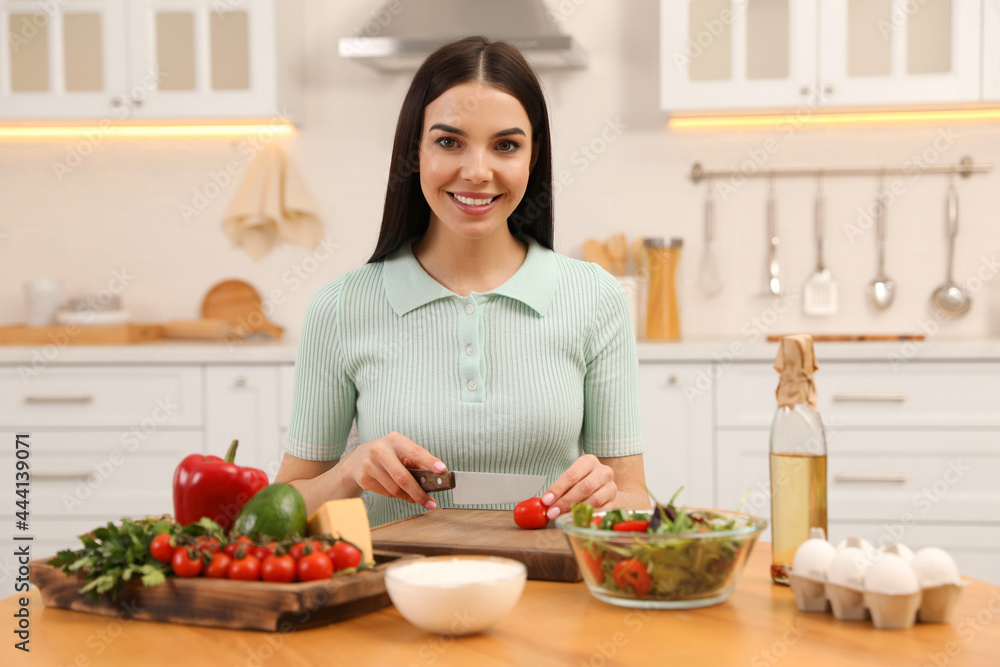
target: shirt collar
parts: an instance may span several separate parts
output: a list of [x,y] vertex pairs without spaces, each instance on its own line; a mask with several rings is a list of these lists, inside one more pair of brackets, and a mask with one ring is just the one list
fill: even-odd
[[[383,261],[383,282],[387,298],[397,315],[402,316],[409,312],[439,299],[458,296],[429,276],[412,253],[412,241],[406,243]],[[554,252],[540,245],[535,239],[525,236],[529,250],[520,268],[505,282],[484,295],[496,295],[514,299],[528,306],[541,316],[545,315],[553,300],[559,279],[559,273]]]

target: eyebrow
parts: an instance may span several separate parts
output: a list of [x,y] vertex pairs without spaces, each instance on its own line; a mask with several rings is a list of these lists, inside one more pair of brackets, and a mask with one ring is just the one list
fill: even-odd
[[[467,133],[464,131],[449,125],[441,123],[437,123],[432,125],[429,131],[438,130],[459,135],[460,136],[466,137]],[[514,127],[494,133],[490,138],[491,139],[512,135],[517,135],[526,136],[526,133],[520,128]]]

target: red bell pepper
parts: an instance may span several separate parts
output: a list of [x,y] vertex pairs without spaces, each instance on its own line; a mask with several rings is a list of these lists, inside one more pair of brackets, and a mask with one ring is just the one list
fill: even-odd
[[239,440],[233,440],[224,459],[211,455],[192,454],[183,459],[174,472],[173,484],[174,519],[183,526],[207,517],[217,522],[223,529],[228,531],[243,505],[256,493],[270,483],[264,471],[248,467],[239,467],[233,463]]

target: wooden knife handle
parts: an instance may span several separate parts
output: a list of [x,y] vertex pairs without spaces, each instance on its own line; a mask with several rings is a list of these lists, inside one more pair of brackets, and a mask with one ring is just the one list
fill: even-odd
[[424,469],[410,469],[409,471],[421,486],[422,489],[428,492],[436,492],[455,488],[455,477],[454,473],[449,471],[440,473]]

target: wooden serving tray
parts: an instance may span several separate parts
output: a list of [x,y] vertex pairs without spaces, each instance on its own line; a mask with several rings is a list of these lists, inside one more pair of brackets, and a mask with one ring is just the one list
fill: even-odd
[[456,509],[437,509],[408,517],[372,528],[373,547],[398,552],[416,553],[429,556],[459,554],[494,555],[518,560],[526,565],[528,579],[571,582],[581,581],[582,577],[566,537],[552,522],[545,529],[527,530],[516,527],[510,510]]
[[202,578],[179,579],[171,577],[164,584],[145,588],[140,581],[128,581],[115,601],[103,594],[96,602],[77,591],[85,584],[81,577],[68,575],[43,560],[32,561],[28,580],[37,585],[45,606],[109,616],[120,616],[124,613],[135,619],[212,627],[283,632],[320,626],[357,616],[388,606],[390,602],[384,584],[384,571],[388,564],[399,559],[420,558],[413,554],[375,552],[376,568],[352,575],[311,582],[285,583],[252,582]]
[[141,343],[159,340],[164,337],[163,326],[156,324],[125,324],[109,326],[88,326],[62,325],[42,327],[14,326],[0,327],[0,345],[54,345],[58,346],[71,345],[115,345]]

